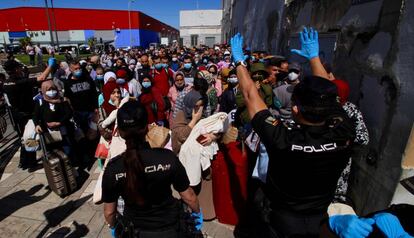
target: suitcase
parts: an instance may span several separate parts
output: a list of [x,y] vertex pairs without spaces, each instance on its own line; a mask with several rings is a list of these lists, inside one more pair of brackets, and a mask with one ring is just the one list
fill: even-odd
[[77,184],[73,168],[71,164],[70,160],[64,152],[60,150],[56,149],[50,152],[47,151],[45,141],[42,134],[40,137],[40,142],[43,153],[43,164],[48,183],[51,190],[61,197],[63,197],[71,193],[77,188]]

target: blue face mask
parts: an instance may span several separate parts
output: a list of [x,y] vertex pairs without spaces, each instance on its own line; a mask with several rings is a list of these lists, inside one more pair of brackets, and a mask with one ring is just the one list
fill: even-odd
[[48,90],[50,91],[46,91],[46,96],[48,96],[50,98],[55,98],[58,92],[55,90]]
[[159,63],[157,64],[155,64],[155,69],[160,70],[162,67],[163,69],[163,64]]
[[185,77],[184,79],[186,84],[193,84],[194,80],[194,78],[190,77]]
[[163,66],[164,68],[168,68],[168,64],[165,64],[164,62]]
[[150,88],[151,86],[151,82],[142,82],[143,89],[144,88]]
[[82,72],[79,68],[79,70],[77,70],[73,72],[73,76],[77,77],[75,78],[80,78],[82,74]]
[[104,75],[97,75],[96,78],[96,80],[103,80],[104,79]]
[[108,102],[110,105],[115,106],[116,106],[112,100],[110,99],[109,98]]
[[121,78],[118,78],[116,81],[116,83],[121,85],[125,83],[125,79]]
[[259,62],[264,63],[266,61],[263,59],[259,59]]
[[184,66],[184,68],[188,70],[189,69],[191,69],[192,65],[191,63],[185,63]]

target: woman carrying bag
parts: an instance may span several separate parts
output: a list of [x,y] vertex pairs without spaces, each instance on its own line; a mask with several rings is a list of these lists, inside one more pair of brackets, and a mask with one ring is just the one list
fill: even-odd
[[[114,237],[133,237],[148,238],[157,237],[172,238],[179,237],[179,231],[180,203],[172,195],[171,184],[178,191],[182,199],[193,211],[192,215],[196,222],[196,229],[200,231],[203,220],[197,197],[190,187],[186,171],[173,152],[165,149],[151,149],[145,138],[147,133],[148,117],[147,111],[139,102],[129,101],[118,110],[117,119],[119,134],[126,142],[126,151],[109,162],[104,172],[102,186],[102,200],[104,204],[104,211],[105,219]],[[125,202],[123,217],[117,219],[117,200],[120,195]],[[120,226],[128,227],[129,234]]]
[[41,85],[41,89],[43,98],[35,105],[33,120],[36,127],[35,129],[37,133],[44,133],[48,147],[58,148],[62,148],[66,155],[70,155],[72,142],[71,139],[74,131],[73,125],[70,121],[73,115],[72,110],[68,102],[63,99],[59,94],[56,86],[51,79],[43,82]]

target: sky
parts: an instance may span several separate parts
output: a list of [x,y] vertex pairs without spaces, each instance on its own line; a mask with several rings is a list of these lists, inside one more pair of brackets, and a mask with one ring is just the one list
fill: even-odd
[[[179,10],[186,10],[203,9],[221,9],[221,0],[132,0],[131,6],[131,10],[137,10],[142,12],[161,21],[178,29],[179,27]],[[82,8],[105,9],[128,10],[128,0],[54,0],[54,7],[71,8]],[[27,6],[32,7],[45,7],[45,0],[0,0],[0,8],[6,8]]]

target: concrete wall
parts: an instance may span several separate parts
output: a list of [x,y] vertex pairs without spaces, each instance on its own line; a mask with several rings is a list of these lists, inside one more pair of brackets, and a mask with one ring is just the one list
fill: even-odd
[[85,39],[85,31],[83,30],[72,30],[68,31],[69,33],[69,40],[72,41],[78,42],[79,41],[85,41],[86,37]]
[[99,41],[101,37],[103,41],[109,41],[114,40],[115,34],[116,33],[112,30],[96,30],[95,32],[95,36],[97,39],[99,43]]
[[346,0],[296,0],[286,1],[276,0],[270,1],[235,0],[231,7],[232,15],[224,11],[224,16],[231,16],[232,20],[222,19],[229,22],[222,33],[232,33],[239,31],[245,35],[246,43],[255,50],[267,50],[275,54],[282,54],[290,57],[289,50],[298,44],[297,34],[303,27],[309,25],[319,30],[321,37],[321,53],[325,60],[333,64],[336,77],[349,81],[351,88],[350,100],[359,106],[364,115],[370,134],[370,143],[368,147],[356,150],[350,183],[350,196],[359,212],[364,214],[389,206],[401,173],[401,159],[414,119],[414,110],[412,104],[414,100],[414,83],[412,79],[414,58],[413,34],[414,18],[411,14],[414,10],[414,2],[409,0],[368,0],[364,1]]
[[194,10],[190,11],[180,11],[180,36],[183,40],[183,45],[187,46],[191,46],[191,35],[198,35],[198,45],[202,45],[207,44],[206,37],[214,37],[215,39],[214,44],[222,43],[221,23],[222,19],[222,10]]
[[0,32],[0,44],[5,44],[3,43],[10,44],[9,37],[9,36],[8,32]]
[[223,40],[228,42],[232,35],[238,32],[242,33],[245,38],[246,45],[250,47],[254,50],[264,50],[275,51],[278,47],[278,34],[281,30],[281,23],[284,6],[284,0],[262,0],[258,1],[248,0],[224,0],[223,5],[225,8],[223,14],[227,18],[223,18]]
[[191,10],[187,11],[180,11],[180,27],[199,26],[216,26],[221,25],[222,15],[222,10]]
[[[28,31],[28,36],[31,37],[32,41],[35,42],[40,42],[38,43],[46,42],[50,42],[51,38],[50,37],[50,32],[48,31]],[[51,34],[55,34],[54,32]],[[55,35],[53,35],[54,37],[55,39]]]

